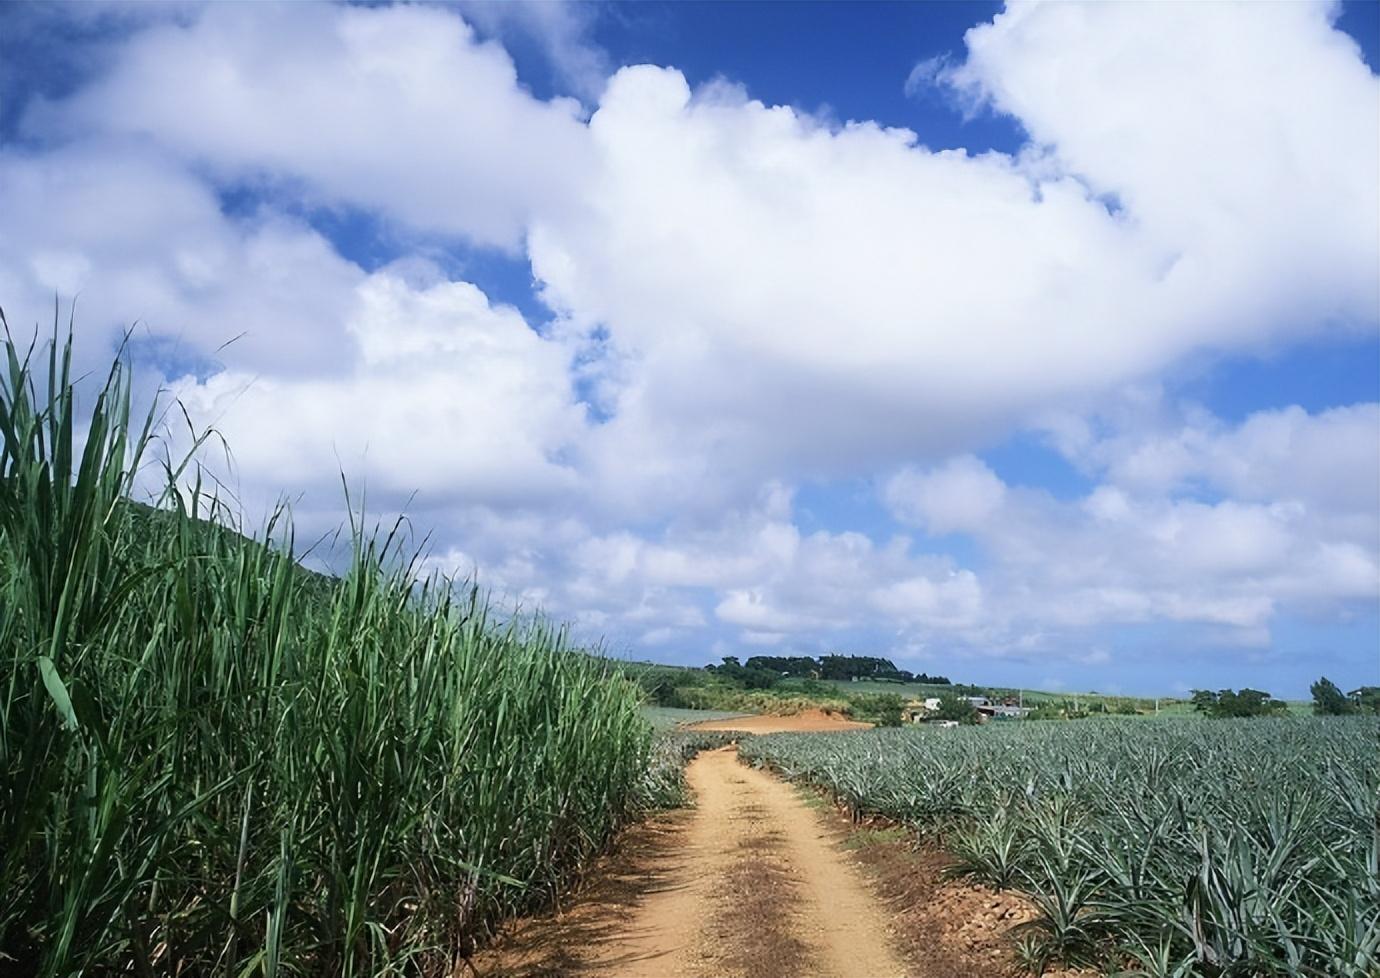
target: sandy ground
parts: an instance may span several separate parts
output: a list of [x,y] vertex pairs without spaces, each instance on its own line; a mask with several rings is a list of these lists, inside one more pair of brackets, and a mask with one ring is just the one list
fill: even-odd
[[687,725],[687,729],[715,731],[739,731],[752,733],[805,732],[822,732],[871,728],[872,724],[850,720],[833,713],[816,709],[788,716],[751,716],[721,720],[702,721],[694,724]]
[[596,976],[619,978],[896,978],[915,974],[892,949],[895,938],[885,925],[889,914],[864,881],[863,872],[837,843],[825,821],[790,787],[770,775],[739,764],[732,748],[700,754],[686,773],[695,798],[694,809],[660,818],[631,832],[621,854],[591,888],[560,916],[523,922],[474,964],[485,978]]

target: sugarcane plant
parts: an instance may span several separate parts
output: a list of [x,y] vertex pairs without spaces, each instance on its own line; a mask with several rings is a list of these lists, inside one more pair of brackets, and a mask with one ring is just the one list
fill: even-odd
[[0,902],[0,974],[58,977],[101,974],[228,976],[450,974],[505,915],[546,904],[645,800],[650,733],[636,689],[596,657],[573,647],[564,628],[533,617],[495,617],[483,595],[463,581],[418,574],[419,556],[402,521],[369,530],[359,515],[345,529],[337,576],[311,572],[297,561],[290,512],[280,505],[249,535],[235,506],[198,465],[199,435],[177,456],[160,400],[137,412],[131,364],[122,354],[100,380],[74,376],[72,333],[57,330],[47,348],[15,341],[5,323],[5,370],[0,382]]

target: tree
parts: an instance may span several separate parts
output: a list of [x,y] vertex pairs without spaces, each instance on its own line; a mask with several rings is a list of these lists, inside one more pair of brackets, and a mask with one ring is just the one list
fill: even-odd
[[850,697],[850,715],[855,719],[871,722],[880,727],[895,727],[901,725],[903,702],[901,697],[894,693],[857,694]]
[[820,667],[818,662],[811,657],[805,656],[771,656],[757,655],[749,658],[745,664],[747,668],[763,669],[794,677],[812,677],[818,675]]
[[978,711],[969,700],[953,693],[944,693],[939,698],[939,706],[934,715],[934,719],[945,720],[954,720],[964,724],[978,724]]
[[709,665],[705,667],[706,671],[741,688],[753,690],[770,689],[781,679],[778,673],[766,669],[743,667],[736,656],[724,656],[722,665],[717,666]]
[[1287,712],[1287,704],[1282,701],[1274,700],[1268,692],[1247,688],[1239,690],[1223,689],[1215,693],[1204,690],[1195,690],[1191,700],[1195,709],[1213,718],[1240,718],[1264,716]]
[[1191,702],[1195,711],[1211,714],[1217,705],[1218,699],[1217,695],[1211,691],[1207,690],[1198,690],[1196,689],[1192,691]]
[[1355,712],[1355,707],[1348,699],[1341,689],[1325,677],[1321,677],[1309,687],[1313,700],[1313,712],[1317,715],[1343,715]]

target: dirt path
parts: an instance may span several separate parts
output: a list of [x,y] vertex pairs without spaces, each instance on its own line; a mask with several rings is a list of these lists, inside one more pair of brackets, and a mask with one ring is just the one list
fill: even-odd
[[526,923],[478,965],[482,975],[532,978],[562,976],[605,976],[611,978],[901,978],[912,973],[894,951],[885,923],[889,914],[873,897],[820,818],[783,781],[739,763],[734,748],[702,753],[686,770],[696,807],[655,820],[629,836],[619,871],[602,878],[562,916]]

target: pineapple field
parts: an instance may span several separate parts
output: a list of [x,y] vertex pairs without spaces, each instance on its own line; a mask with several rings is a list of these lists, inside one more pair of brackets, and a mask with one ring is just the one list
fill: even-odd
[[1380,966],[1380,723],[1370,718],[1216,721],[1119,720],[1057,725],[1026,723],[955,730],[880,730],[863,733],[761,736],[742,742],[741,755],[794,781],[822,787],[858,820],[877,815],[902,823],[948,849],[958,859],[954,871],[996,887],[1023,891],[1039,911],[1021,939],[1020,955],[1036,974],[1054,961],[1152,978],[1267,976],[1282,978],[1371,978]]

